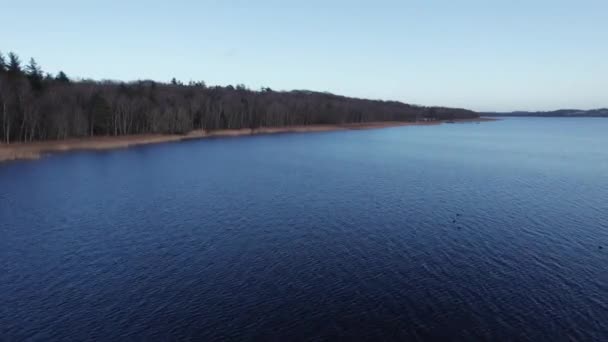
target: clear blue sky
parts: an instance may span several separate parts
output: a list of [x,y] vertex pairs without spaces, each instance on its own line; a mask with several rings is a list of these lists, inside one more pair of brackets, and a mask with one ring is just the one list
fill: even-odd
[[547,110],[561,108],[595,108],[608,106],[608,0],[506,0],[330,1],[309,0],[187,1],[86,1],[82,0],[30,1],[0,0],[2,12],[0,23],[0,51],[16,51],[25,60],[33,56],[45,70],[55,72],[61,69],[76,77],[124,80],[147,79],[167,81],[174,77],[183,80],[203,80],[210,85],[245,84],[252,88],[267,86],[277,90],[307,89],[368,98],[393,99],[415,104],[455,106],[481,110]]

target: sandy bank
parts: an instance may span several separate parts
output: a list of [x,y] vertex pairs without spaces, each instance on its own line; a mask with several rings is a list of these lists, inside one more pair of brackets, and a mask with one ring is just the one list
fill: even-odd
[[[401,126],[434,125],[445,123],[445,121],[433,121],[429,122],[379,122],[330,125],[318,125],[275,127],[262,127],[254,129],[238,129],[207,131],[197,130],[184,135],[141,135],[97,137],[26,143],[0,144],[0,162],[13,160],[30,159],[37,159],[46,154],[75,150],[101,150],[123,148],[140,145],[213,137],[240,136],[262,134],[306,132],[317,132],[343,130],[370,129]],[[455,122],[474,122],[495,120],[494,119],[475,119],[455,120]]]

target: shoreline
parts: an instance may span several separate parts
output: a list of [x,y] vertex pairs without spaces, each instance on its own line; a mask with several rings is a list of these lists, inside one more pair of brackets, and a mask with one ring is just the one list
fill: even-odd
[[82,138],[74,138],[63,140],[54,140],[25,143],[0,144],[0,163],[18,160],[36,160],[48,154],[81,150],[104,150],[126,148],[135,146],[216,137],[231,137],[248,136],[264,134],[291,133],[323,132],[349,130],[372,129],[406,126],[417,126],[438,125],[449,122],[458,123],[491,121],[498,120],[493,118],[477,118],[473,119],[444,120],[420,122],[398,122],[392,121],[380,122],[336,124],[306,125],[275,127],[269,127],[217,130],[213,131],[195,130],[183,135],[175,134],[153,134],[118,136],[102,136]]

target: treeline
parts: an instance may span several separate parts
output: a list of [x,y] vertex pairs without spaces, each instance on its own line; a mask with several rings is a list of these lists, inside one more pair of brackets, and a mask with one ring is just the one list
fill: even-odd
[[302,91],[277,92],[265,87],[256,92],[242,85],[221,87],[217,86],[209,87],[203,82],[191,82],[185,85],[174,79],[168,84],[151,81],[122,82],[81,80],[72,80],[63,72],[53,75],[44,72],[33,58],[24,66],[16,54],[10,53],[5,56],[0,53],[0,141],[6,143],[69,138],[74,137],[157,133],[178,134],[200,129],[206,130],[252,128],[263,126],[277,126],[352,123],[380,121],[408,121],[468,118],[478,117],[477,113],[462,109],[414,106],[398,102],[357,99],[325,93]]
[[530,112],[526,111],[504,112],[493,112],[483,113],[484,116],[512,116],[523,117],[527,116],[534,117],[608,117],[608,108],[602,108],[598,109],[586,110],[568,109],[564,109],[552,111],[542,111]]

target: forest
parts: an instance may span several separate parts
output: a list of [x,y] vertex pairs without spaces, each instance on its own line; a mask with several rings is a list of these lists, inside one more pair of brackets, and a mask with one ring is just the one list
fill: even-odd
[[40,141],[92,136],[112,136],[155,133],[166,134],[181,134],[196,130],[211,130],[322,124],[335,124],[392,121],[448,120],[479,117],[476,112],[463,109],[410,105],[395,101],[368,100],[335,95],[329,93],[298,90],[288,91],[275,91],[269,88],[252,90],[243,85],[230,86],[208,86],[202,81],[183,83],[174,78],[167,83],[144,80],[130,82],[98,81],[83,79],[71,79],[62,71],[54,75],[45,72],[32,57],[27,64],[22,63],[18,55],[12,52],[5,55],[0,52],[0,142],[5,143]]

